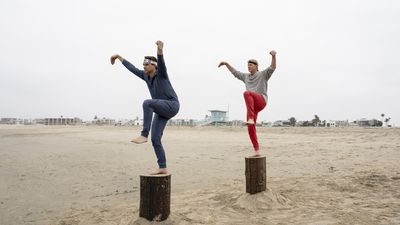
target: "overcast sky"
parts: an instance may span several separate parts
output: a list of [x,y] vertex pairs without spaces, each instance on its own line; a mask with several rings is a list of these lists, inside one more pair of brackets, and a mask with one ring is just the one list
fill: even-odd
[[47,0],[0,0],[0,61],[0,117],[42,118],[47,117],[79,117],[88,121],[95,116],[118,119],[142,117],[142,101],[150,97],[146,84],[127,70],[119,62],[112,66],[109,61],[110,55],[118,53],[140,68],[144,55],[156,55],[156,40],[164,41],[164,54],[171,82],[179,97],[181,104],[180,112],[175,118],[203,119],[210,109],[229,110],[229,118],[245,120],[245,104],[243,98],[244,84],[232,76],[226,68],[217,68],[218,63],[223,60],[230,62],[236,69],[247,73],[247,59],[257,58],[262,69],[270,65],[269,50],[277,50],[277,68],[269,82],[269,101],[266,109],[259,114],[259,121],[273,121],[294,116],[298,120],[311,120],[316,113],[323,120],[353,120],[363,118],[379,118],[383,112],[392,118],[392,124],[400,125],[400,80],[398,64],[400,51],[400,1],[360,1],[349,0],[327,1],[312,0],[308,1],[284,1],[248,0],[200,1],[154,0],[150,1],[118,0],[67,1]]

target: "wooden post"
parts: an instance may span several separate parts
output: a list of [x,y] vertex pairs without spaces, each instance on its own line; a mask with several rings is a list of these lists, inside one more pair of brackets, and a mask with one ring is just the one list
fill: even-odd
[[266,190],[266,157],[264,156],[260,156],[258,157],[246,157],[245,160],[245,165],[246,187],[246,192],[252,194],[258,193]]
[[170,213],[170,204],[171,182],[171,174],[162,174],[158,175],[140,175],[140,203],[139,216],[145,218],[150,221],[162,221],[167,219]]

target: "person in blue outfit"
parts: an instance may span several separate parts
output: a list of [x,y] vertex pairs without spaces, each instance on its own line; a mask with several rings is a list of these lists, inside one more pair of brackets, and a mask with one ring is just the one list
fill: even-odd
[[178,113],[180,105],[179,102],[178,97],[173,88],[169,79],[163,55],[163,49],[164,43],[161,41],[157,41],[157,58],[153,56],[145,56],[143,63],[143,70],[139,69],[118,54],[111,56],[111,64],[113,65],[116,59],[120,60],[126,68],[138,77],[145,81],[149,90],[151,95],[151,99],[148,99],[143,102],[143,129],[140,136],[131,140],[131,142],[138,144],[146,143],[151,130],[151,141],[158,160],[159,169],[152,174],[168,174],[165,153],[161,140],[164,129],[168,121]]

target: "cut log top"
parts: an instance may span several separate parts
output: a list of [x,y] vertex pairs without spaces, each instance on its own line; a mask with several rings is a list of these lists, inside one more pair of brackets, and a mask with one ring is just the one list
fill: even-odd
[[244,158],[248,159],[255,159],[266,158],[266,156],[248,156]]
[[147,174],[149,175],[145,174],[147,175],[140,175],[140,177],[167,177],[172,175],[170,174],[159,174],[153,175]]

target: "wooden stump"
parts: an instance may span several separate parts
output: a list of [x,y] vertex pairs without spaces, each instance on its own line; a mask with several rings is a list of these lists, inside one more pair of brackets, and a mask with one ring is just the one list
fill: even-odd
[[163,174],[159,175],[140,175],[140,203],[139,216],[145,218],[150,221],[162,221],[167,219],[170,213],[170,204],[171,182],[171,174]]
[[245,165],[246,187],[246,192],[252,194],[258,193],[266,190],[266,157],[264,156],[260,156],[258,157],[246,157],[245,160]]

